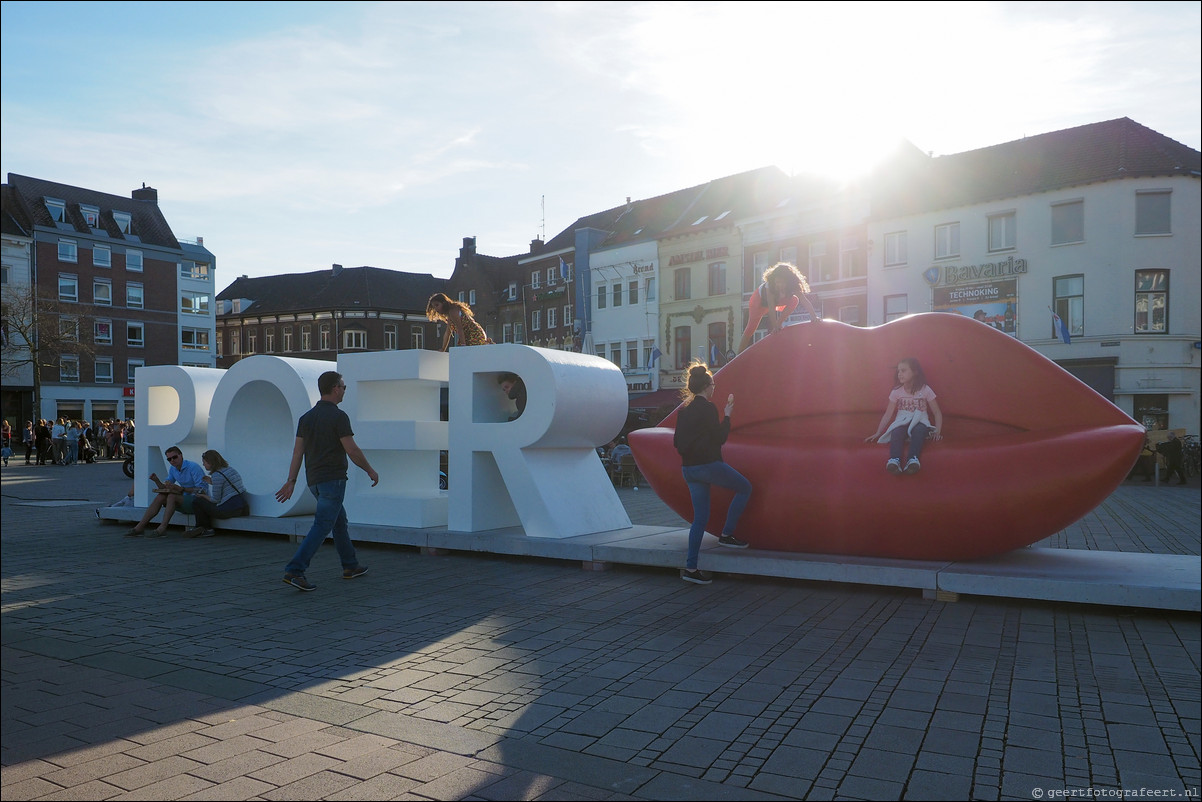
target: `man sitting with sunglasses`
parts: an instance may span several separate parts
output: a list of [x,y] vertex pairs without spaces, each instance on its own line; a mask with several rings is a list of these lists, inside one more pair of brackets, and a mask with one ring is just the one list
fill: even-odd
[[[205,472],[200,465],[184,459],[181,450],[175,446],[166,449],[165,456],[170,465],[165,483],[160,480],[156,473],[151,473],[150,478],[156,485],[155,497],[137,525],[124,534],[128,537],[140,537],[155,538],[164,536],[169,522],[175,511],[179,509],[186,514],[191,514],[193,494],[200,492],[204,487]],[[150,532],[145,532],[147,525],[160,509],[164,510],[162,522],[156,529]]]

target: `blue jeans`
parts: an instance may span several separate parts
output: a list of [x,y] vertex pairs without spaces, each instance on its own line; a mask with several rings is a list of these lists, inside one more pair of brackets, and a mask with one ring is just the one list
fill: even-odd
[[697,568],[701,543],[710,514],[710,486],[715,485],[733,490],[735,494],[729,506],[722,534],[733,535],[738,521],[750,498],[752,487],[749,481],[737,471],[722,461],[701,465],[683,466],[682,473],[690,492],[694,515],[690,529],[686,567],[690,571]]
[[347,480],[343,479],[317,483],[308,487],[318,500],[312,527],[287,566],[285,572],[295,575],[303,575],[326,536],[332,531],[334,543],[340,558],[343,568],[354,568],[357,564],[356,553],[348,533],[348,520],[343,505]]
[[[928,434],[931,430],[926,426],[920,423],[914,426],[910,444],[910,458],[919,459],[924,446],[927,440]],[[890,459],[895,458],[902,462],[908,430],[902,425],[892,431],[890,442]]]

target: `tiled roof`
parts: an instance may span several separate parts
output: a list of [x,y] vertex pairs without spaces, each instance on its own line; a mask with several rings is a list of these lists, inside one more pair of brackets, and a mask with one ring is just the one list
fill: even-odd
[[125,239],[112,217],[112,211],[126,212],[131,216],[133,233],[137,242],[174,249],[178,249],[178,242],[156,201],[135,200],[131,197],[115,195],[59,183],[10,173],[7,181],[22,197],[35,225],[54,229],[55,225],[42,199],[49,197],[64,201],[67,207],[67,221],[80,235],[93,233],[81,215],[80,204],[100,208],[102,229],[115,241]]
[[898,184],[898,193],[876,208],[878,214],[902,214],[923,210],[947,208],[1039,193],[1073,186],[1132,177],[1199,174],[1202,169],[1202,154],[1126,117],[1043,134],[980,149],[931,159],[926,167],[910,171],[913,180]]
[[409,273],[367,266],[333,270],[329,269],[307,273],[278,275],[252,278],[240,277],[217,295],[218,300],[244,298],[253,301],[250,306],[241,310],[240,315],[260,315],[356,308],[424,313],[428,299],[433,293],[445,291],[447,280],[428,274]]
[[0,185],[0,225],[4,235],[32,238],[32,225],[27,212],[22,203],[19,194],[8,184]]

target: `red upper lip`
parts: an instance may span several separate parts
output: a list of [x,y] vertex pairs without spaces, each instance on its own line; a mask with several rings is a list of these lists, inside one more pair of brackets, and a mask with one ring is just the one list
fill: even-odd
[[[715,375],[717,405],[734,393],[731,433],[724,451],[724,459],[759,485],[745,516],[753,545],[775,548],[934,559],[960,559],[1008,550],[1049,536],[1100,503],[1126,475],[1143,441],[1143,429],[1113,404],[1031,348],[992,328],[956,315],[932,313],[907,317],[878,328],[862,329],[831,321],[789,327],[758,343]],[[918,357],[943,411],[945,441],[930,446],[921,476],[901,479],[884,474],[885,447],[863,443],[880,422],[900,358]],[[671,440],[650,429],[631,433],[630,443],[652,487],[683,516],[691,518],[691,508]],[[892,539],[882,532],[896,529],[898,508],[935,520],[919,529],[961,526],[968,530]],[[675,424],[675,411],[659,427],[668,433]]]

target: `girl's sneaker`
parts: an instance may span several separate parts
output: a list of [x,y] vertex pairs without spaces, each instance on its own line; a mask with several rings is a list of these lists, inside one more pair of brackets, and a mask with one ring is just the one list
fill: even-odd
[[711,583],[712,579],[712,573],[695,569],[682,569],[680,572],[680,578],[688,582],[705,585]]
[[900,475],[902,472],[901,460],[897,458],[890,458],[886,464],[886,471],[895,475]]
[[916,474],[921,468],[920,462],[917,458],[911,457],[905,465],[904,472],[905,474],[910,475]]

